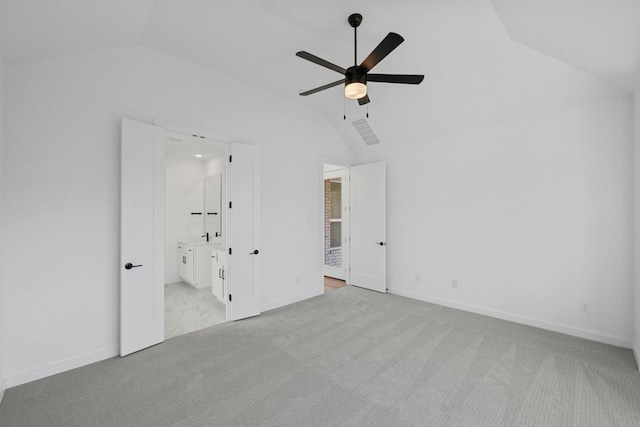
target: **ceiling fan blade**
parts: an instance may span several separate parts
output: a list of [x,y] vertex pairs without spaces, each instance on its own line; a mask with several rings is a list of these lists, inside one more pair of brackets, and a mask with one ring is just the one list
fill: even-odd
[[370,102],[369,96],[367,95],[366,95],[363,97],[358,99],[358,102],[361,106],[366,104]]
[[424,75],[415,75],[393,74],[367,74],[365,79],[369,82],[399,83],[406,84],[419,84],[424,80]]
[[332,87],[340,85],[345,83],[345,79],[341,79],[331,83],[303,92],[298,95],[305,96],[316,93],[323,90],[328,89]]
[[362,63],[359,68],[365,73],[369,71],[404,41],[403,37],[396,33],[390,32],[370,54]]
[[342,74],[346,74],[346,69],[345,69],[327,61],[309,53],[305,51],[300,51],[296,53],[296,57],[297,56],[332,70]]

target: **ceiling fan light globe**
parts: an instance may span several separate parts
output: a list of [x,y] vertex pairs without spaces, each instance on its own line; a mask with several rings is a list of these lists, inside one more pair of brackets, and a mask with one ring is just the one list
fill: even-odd
[[358,82],[353,82],[345,85],[345,96],[350,99],[359,99],[367,95],[367,87],[364,83]]

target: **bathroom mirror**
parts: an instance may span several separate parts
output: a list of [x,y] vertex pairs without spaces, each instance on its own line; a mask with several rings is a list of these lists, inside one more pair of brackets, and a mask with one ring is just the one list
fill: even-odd
[[222,180],[222,174],[219,173],[205,178],[204,193],[204,204],[205,210],[204,214],[205,228],[205,232],[208,232],[211,238],[213,238],[221,236],[221,218],[222,214],[221,209],[221,200],[222,194],[221,190]]

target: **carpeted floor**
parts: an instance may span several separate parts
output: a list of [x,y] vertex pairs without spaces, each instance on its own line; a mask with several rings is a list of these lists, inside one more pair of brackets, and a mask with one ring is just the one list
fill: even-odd
[[640,375],[635,369],[632,351],[391,295],[384,295],[350,286],[240,322],[229,322],[167,340],[162,344],[123,358],[115,358],[7,390],[0,411],[0,426],[460,426],[640,426]]

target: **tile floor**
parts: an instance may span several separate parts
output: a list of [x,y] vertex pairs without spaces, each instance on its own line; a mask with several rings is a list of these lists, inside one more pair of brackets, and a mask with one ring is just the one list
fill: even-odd
[[214,297],[211,292],[211,288],[197,289],[190,285],[184,282],[178,282],[165,285],[165,338],[169,338],[208,327],[226,321],[226,310],[225,305]]

